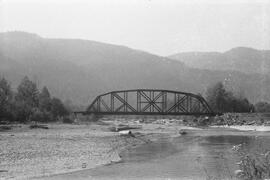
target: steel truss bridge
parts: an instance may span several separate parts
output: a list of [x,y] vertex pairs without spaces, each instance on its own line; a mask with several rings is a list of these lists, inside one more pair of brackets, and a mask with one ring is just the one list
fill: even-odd
[[167,90],[145,89],[137,89],[135,90],[113,91],[97,96],[88,108],[83,112],[76,112],[79,113],[86,114],[109,115],[207,115],[209,116],[216,115],[212,110],[205,100],[202,96],[184,92],[173,91]]

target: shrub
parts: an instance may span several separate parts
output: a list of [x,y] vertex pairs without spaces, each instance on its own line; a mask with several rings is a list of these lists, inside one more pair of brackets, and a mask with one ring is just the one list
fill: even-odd
[[259,102],[255,104],[255,108],[256,112],[261,112],[262,113],[266,112],[270,112],[270,104],[267,102]]
[[25,123],[29,121],[44,122],[49,122],[60,119],[65,116],[69,114],[69,112],[60,99],[56,98],[51,98],[49,91],[45,86],[40,93],[37,87],[36,83],[32,82],[26,75],[22,80],[17,88],[17,92],[15,93],[12,91],[11,86],[4,78],[0,78],[0,121],[8,121],[6,122],[15,121]]
[[63,119],[63,123],[71,124],[75,122],[70,118],[68,117],[64,117]]
[[258,148],[252,151],[248,151],[244,144],[240,144],[238,145],[233,147],[233,151],[235,151],[238,155],[240,159],[240,161],[236,164],[239,166],[239,170],[236,170],[236,175],[241,178],[246,180],[261,179],[269,179],[270,177],[270,151],[263,148],[259,145],[257,143],[256,147],[258,147]]
[[12,91],[10,85],[5,78],[1,78],[3,79],[0,79],[0,121],[13,120],[12,110],[13,108],[11,107],[12,105],[13,92]]
[[61,100],[57,98],[52,98],[51,103],[51,111],[54,117],[64,116],[69,114],[68,110],[66,108],[63,104]]
[[27,76],[23,78],[17,89],[17,92],[15,96],[15,100],[19,102],[22,102],[26,104],[32,108],[38,107],[38,103],[39,99],[38,98],[39,94],[39,90],[37,89],[37,85],[33,82],[29,80]]
[[196,118],[196,123],[195,121],[196,125],[197,126],[206,126],[210,124],[210,120],[209,117],[205,116],[206,117],[202,117]]
[[206,99],[207,101],[214,111],[219,112],[253,112],[254,110],[253,104],[252,106],[247,99],[241,95],[240,96],[236,96],[231,92],[226,90],[222,82],[219,82],[215,84],[215,85],[208,88],[206,94]]
[[25,123],[25,122],[29,121],[31,113],[32,113],[32,109],[27,103],[20,101],[15,101],[14,107],[15,111],[14,109],[14,114],[16,121]]
[[43,111],[45,112],[38,110],[40,109],[35,109],[33,113],[31,114],[29,119],[30,121],[41,122],[52,122],[54,120],[52,114],[49,112]]
[[41,129],[49,129],[49,127],[45,125],[43,125],[33,124],[32,126],[31,124],[29,128],[32,129],[40,128]]

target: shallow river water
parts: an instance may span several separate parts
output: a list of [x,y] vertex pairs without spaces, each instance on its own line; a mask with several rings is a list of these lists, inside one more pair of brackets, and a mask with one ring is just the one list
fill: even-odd
[[237,168],[235,165],[237,158],[231,149],[233,146],[243,142],[251,143],[252,138],[244,136],[233,136],[228,136],[198,137],[180,137],[169,140],[167,139],[160,140],[156,142],[144,145],[122,154],[122,162],[107,166],[94,169],[91,173],[92,177],[100,178],[104,178],[108,177],[116,179],[121,178],[152,178],[173,179],[177,178],[188,179],[203,179],[209,177],[215,177],[219,179],[224,179],[233,177],[233,171]]
[[270,144],[269,136],[259,136],[251,135],[247,132],[243,133],[236,132],[224,133],[216,131],[212,131],[214,134],[206,130],[207,133],[201,136],[195,133],[171,138],[162,138],[157,141],[148,143],[127,151],[122,152],[121,154],[122,161],[117,163],[98,167],[94,169],[77,172],[71,176],[81,179],[162,179],[235,179],[234,172],[237,168],[235,164],[238,160],[237,155],[233,152],[232,147],[241,143],[246,143],[248,147],[252,148],[258,139],[265,141],[265,144]]
[[[197,137],[199,136],[190,136],[182,136],[169,139],[165,138],[156,142],[145,144],[130,151],[123,152],[121,155],[122,161],[118,163],[102,167],[99,167],[91,171],[91,176],[95,178],[125,179],[127,178],[144,179],[234,179],[234,171],[238,168],[235,164],[238,160],[237,155],[233,152],[232,147],[241,143],[246,143],[249,147],[253,147],[253,144],[259,139],[254,136],[240,135],[220,135]],[[266,137],[261,137],[265,140]]]

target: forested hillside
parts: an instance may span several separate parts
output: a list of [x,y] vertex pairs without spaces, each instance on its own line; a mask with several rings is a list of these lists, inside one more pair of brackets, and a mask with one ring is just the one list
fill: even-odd
[[51,39],[43,38],[37,35],[23,32],[0,33],[0,75],[6,78],[16,88],[20,81],[26,74],[40,88],[46,84],[52,95],[60,98],[65,101],[71,100],[78,105],[86,105],[90,103],[94,97],[101,93],[121,89],[146,88],[155,88],[188,91],[195,93],[200,93],[204,95],[208,86],[219,81],[224,82],[230,90],[243,93],[252,102],[256,102],[262,100],[270,100],[270,80],[269,76],[260,74],[249,74],[234,70],[227,71],[217,70],[208,70],[192,68],[187,66],[182,62],[159,56],[138,50],[131,49],[127,47],[96,42],[87,40],[73,39]]

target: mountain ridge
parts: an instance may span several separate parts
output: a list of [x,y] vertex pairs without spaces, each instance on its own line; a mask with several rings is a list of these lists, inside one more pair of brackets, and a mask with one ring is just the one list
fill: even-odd
[[7,36],[4,32],[0,34],[0,76],[6,77],[12,84],[14,89],[18,85],[23,76],[27,75],[41,87],[46,85],[52,94],[64,100],[71,100],[76,104],[88,105],[98,95],[107,92],[117,90],[147,88],[176,90],[180,91],[204,94],[208,86],[219,81],[225,82],[229,88],[237,92],[243,91],[252,102],[256,102],[262,99],[270,100],[270,95],[267,93],[270,89],[270,79],[268,75],[258,74],[248,74],[234,70],[208,70],[189,67],[182,62],[165,57],[154,55],[150,53],[122,46],[112,45],[98,42],[94,43],[89,40],[63,39],[43,38],[37,35],[26,34],[19,32],[20,38],[9,33]]
[[266,74],[270,74],[270,50],[258,50],[253,48],[245,47],[236,47],[224,52],[191,52],[177,53],[173,55],[167,56],[170,58],[182,62],[191,67],[195,68],[213,70],[234,70],[249,74],[252,73]]

